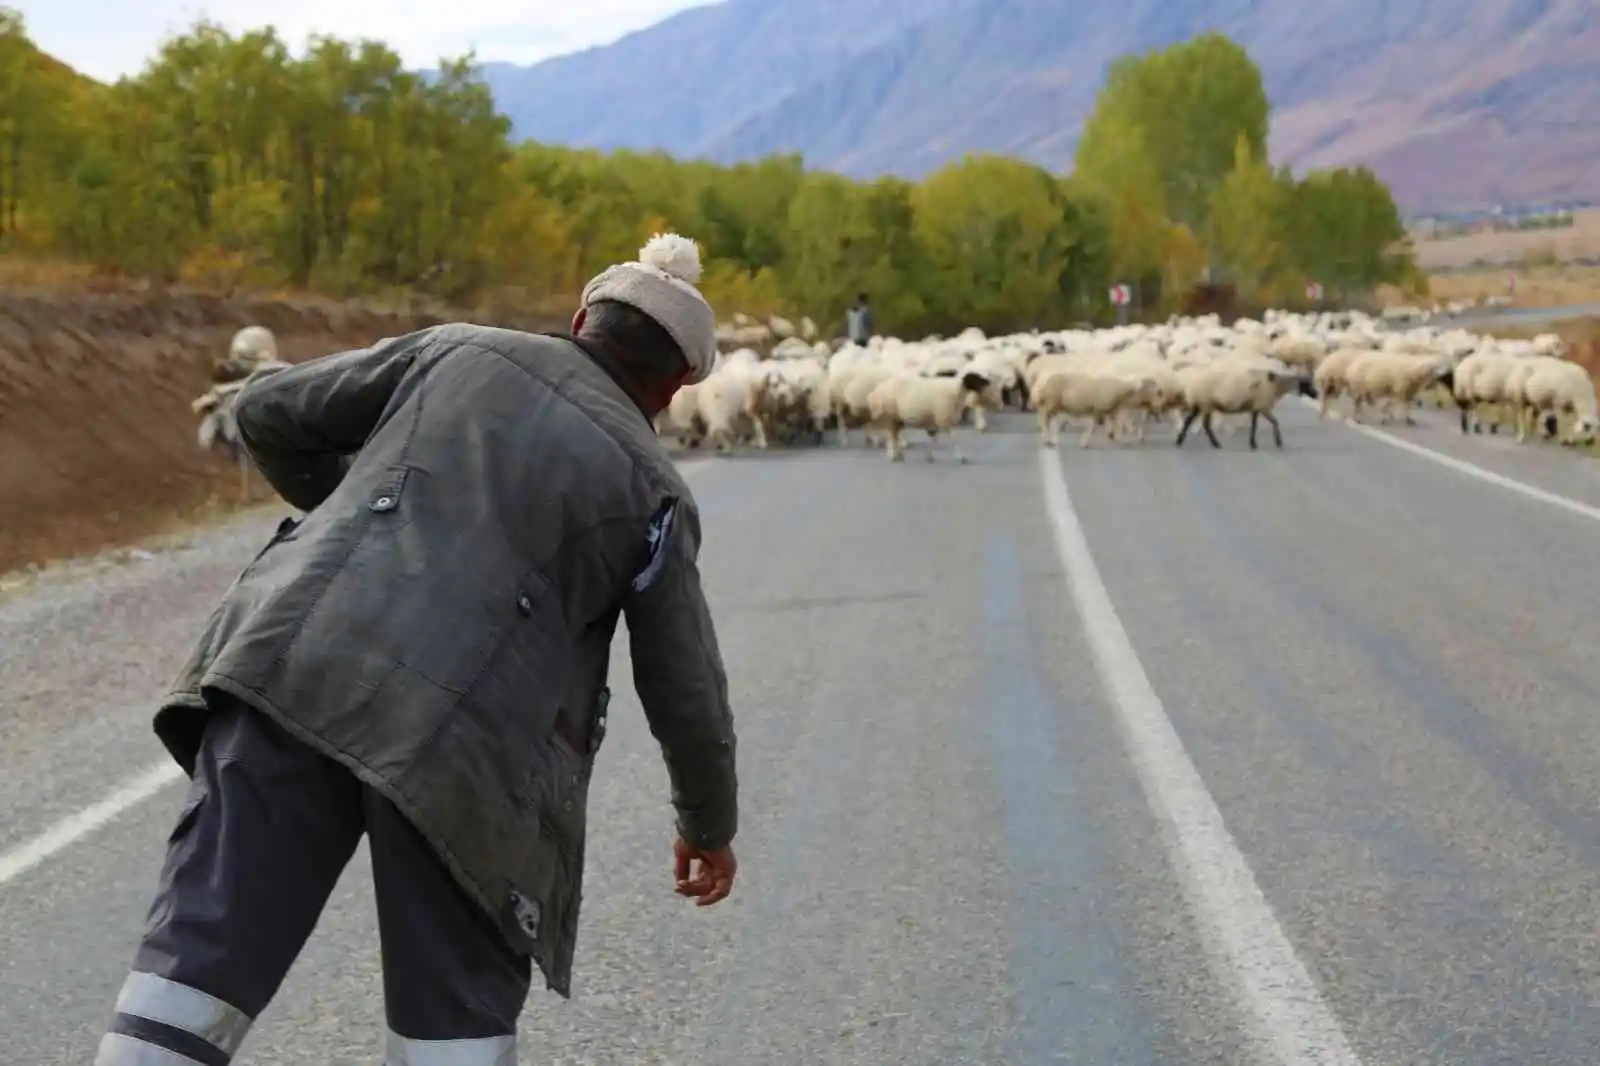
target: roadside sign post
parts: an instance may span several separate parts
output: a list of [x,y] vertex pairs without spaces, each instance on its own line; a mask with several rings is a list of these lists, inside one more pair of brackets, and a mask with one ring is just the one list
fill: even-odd
[[1308,301],[1314,304],[1320,304],[1323,299],[1324,293],[1323,286],[1319,283],[1313,282],[1307,285],[1306,294]]
[[1128,308],[1131,301],[1131,288],[1128,284],[1120,283],[1112,287],[1109,292],[1110,299],[1117,309],[1118,325],[1126,325],[1128,320]]

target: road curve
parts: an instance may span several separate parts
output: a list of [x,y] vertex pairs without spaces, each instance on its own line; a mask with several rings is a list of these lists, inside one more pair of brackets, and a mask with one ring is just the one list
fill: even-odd
[[[585,915],[572,1002],[535,992],[523,1020],[527,1063],[1129,1064],[1573,1064],[1600,1061],[1600,732],[1593,725],[1600,680],[1600,523],[1285,405],[1285,450],[1246,451],[1242,432],[1214,452],[1201,435],[1177,450],[1164,432],[1143,445],[1041,453],[1023,418],[964,441],[973,463],[888,462],[856,446],[684,463],[704,511],[704,566],[727,662],[741,737],[741,884],[727,905],[699,913],[670,894],[666,777],[635,701],[623,691],[595,777]],[[89,1062],[139,931],[182,784],[159,776],[85,819],[71,820],[162,762],[147,716],[214,602],[279,514],[269,508],[148,558],[0,599],[0,1060],[41,1065]],[[364,1063],[376,1059],[383,1019],[375,926],[364,849],[341,883],[304,955],[237,1059],[245,1064]],[[1572,455],[1459,436],[1445,415],[1392,433],[1508,478],[1600,508],[1600,481]]]

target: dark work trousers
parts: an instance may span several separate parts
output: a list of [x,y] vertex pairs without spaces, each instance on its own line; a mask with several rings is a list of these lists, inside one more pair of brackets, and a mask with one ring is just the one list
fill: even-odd
[[368,836],[375,885],[388,1027],[385,1066],[511,1066],[515,1061],[515,1027],[530,988],[531,960],[515,952],[396,808],[339,764],[288,735],[263,713],[232,702],[209,719],[188,798],[170,837],[159,890],[95,1066],[227,1066],[260,1012],[268,1005],[307,939],[364,831]]

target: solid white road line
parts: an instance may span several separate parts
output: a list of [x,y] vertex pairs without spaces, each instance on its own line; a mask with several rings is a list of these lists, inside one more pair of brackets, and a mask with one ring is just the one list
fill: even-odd
[[[1600,521],[1600,508],[1533,486],[1378,429],[1343,418],[1339,419],[1348,428],[1372,439],[1429,460],[1447,468],[1532,499],[1596,521]],[[1301,401],[1313,408],[1318,407],[1315,401],[1300,396]]]
[[1357,1056],[1284,933],[1150,683],[1113,606],[1071,502],[1057,450],[1038,451],[1046,505],[1059,554],[1099,672],[1116,712],[1118,725],[1149,804],[1167,831],[1166,839],[1219,980],[1232,989],[1263,1062],[1279,1066],[1360,1066]]
[[86,838],[129,809],[156,795],[164,787],[185,776],[176,763],[168,759],[146,771],[92,806],[60,820],[42,833],[0,854],[0,886],[5,885],[71,845]]

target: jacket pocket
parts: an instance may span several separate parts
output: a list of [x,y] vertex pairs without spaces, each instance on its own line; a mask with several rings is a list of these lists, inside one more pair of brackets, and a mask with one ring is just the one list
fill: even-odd
[[610,693],[609,687],[602,686],[581,727],[574,729],[559,711],[556,716],[552,736],[555,743],[562,749],[563,753],[583,763],[586,771],[602,744],[607,730]]

